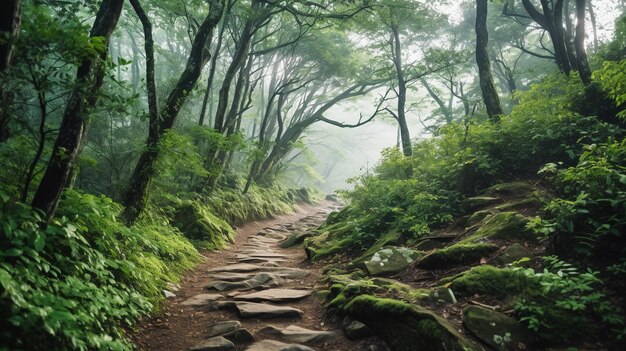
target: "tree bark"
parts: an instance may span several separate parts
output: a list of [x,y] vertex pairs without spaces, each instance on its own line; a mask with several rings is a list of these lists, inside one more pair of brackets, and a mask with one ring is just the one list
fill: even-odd
[[[210,98],[213,82],[217,64],[217,59],[221,50],[223,40],[223,36],[226,28],[228,24],[227,22],[229,13],[224,14],[225,17],[222,23],[217,39],[217,43],[212,55],[209,71],[209,75],[207,79],[207,87],[204,95],[199,122],[198,122],[200,126],[203,126],[207,110],[207,106]],[[212,111],[209,111],[209,115],[210,115]]]
[[577,21],[576,26],[575,47],[578,67],[581,79],[585,85],[591,84],[591,71],[588,64],[586,51],[584,42],[585,40],[585,14],[586,0],[576,0],[576,9]]
[[[0,43],[0,73],[5,73],[10,65],[12,60],[14,45],[18,38],[21,21],[21,0],[8,0],[3,2],[3,9],[0,13],[0,37],[7,37],[7,41]],[[10,137],[9,123],[11,116],[9,107],[12,99],[12,95],[10,91],[6,91],[0,86],[0,143],[5,141]]]
[[210,58],[210,54],[206,44],[211,38],[215,27],[221,18],[224,8],[224,0],[218,0],[213,2],[209,13],[196,33],[185,69],[181,75],[176,85],[170,93],[161,111],[161,117],[157,125],[155,134],[148,134],[147,147],[136,165],[130,180],[129,185],[123,196],[123,203],[125,207],[123,217],[127,224],[133,224],[145,207],[147,199],[149,183],[155,173],[155,163],[159,156],[158,144],[162,137],[174,124],[182,106],[187,99],[189,93],[195,86],[204,67]]
[[494,84],[488,52],[488,31],[486,25],[488,10],[488,4],[487,0],[476,0],[476,6],[477,12],[475,28],[476,34],[476,60],[479,72],[479,80],[483,98],[489,118],[493,121],[498,121],[503,112],[497,92]]
[[98,56],[85,57],[78,68],[75,85],[65,109],[58,136],[54,145],[48,166],[32,202],[33,207],[43,210],[47,219],[54,215],[61,194],[74,166],[74,162],[79,153],[87,122],[88,110],[96,104],[98,93],[104,78],[104,64],[107,54],[110,37],[116,26],[122,11],[124,0],[105,0],[101,3],[89,37],[104,37],[102,52]]
[[410,134],[406,118],[406,94],[407,90],[406,83],[402,66],[402,52],[399,31],[396,26],[391,26],[393,37],[393,43],[394,63],[398,85],[397,119],[399,126],[403,154],[408,157],[412,155],[412,146]]
[[146,75],[147,95],[149,111],[149,140],[153,140],[157,138],[159,121],[158,104],[156,91],[155,70],[154,43],[152,29],[152,25],[147,15],[141,6],[138,0],[129,0],[139,19],[142,24],[144,33],[144,45],[146,60]]

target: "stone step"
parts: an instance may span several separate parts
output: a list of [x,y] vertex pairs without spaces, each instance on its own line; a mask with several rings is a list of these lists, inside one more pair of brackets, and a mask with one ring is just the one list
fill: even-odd
[[232,309],[236,311],[240,318],[257,318],[261,319],[284,318],[299,318],[303,316],[303,311],[289,306],[281,306],[264,303],[247,302],[239,301],[222,301],[216,302],[214,306],[220,309]]
[[287,327],[282,329],[273,326],[269,326],[262,329],[259,332],[263,334],[270,335],[279,339],[282,341],[298,343],[313,344],[322,344],[333,340],[337,338],[338,334],[331,331],[320,331],[312,330],[293,325]]
[[245,350],[248,351],[316,351],[309,347],[301,345],[295,344],[287,344],[280,342],[272,340],[263,340],[258,342],[257,342],[252,345]]
[[202,306],[211,304],[216,301],[224,298],[223,295],[218,294],[214,294],[202,293],[204,294],[199,294],[192,297],[182,302],[182,305],[195,306]]
[[261,288],[267,288],[276,287],[284,283],[285,279],[274,274],[262,272],[254,275],[252,278],[240,281],[216,281],[210,284],[205,288],[210,289],[214,289],[220,291],[241,290],[239,291]]
[[307,297],[311,295],[313,291],[309,290],[293,289],[269,289],[243,295],[237,295],[234,300],[254,301],[283,302],[287,302],[300,300]]

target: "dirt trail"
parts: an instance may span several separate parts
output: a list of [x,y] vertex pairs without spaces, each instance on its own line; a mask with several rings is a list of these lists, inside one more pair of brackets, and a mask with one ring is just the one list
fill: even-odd
[[[309,265],[304,252],[300,246],[286,249],[280,247],[281,240],[296,232],[303,232],[319,226],[331,211],[336,209],[337,203],[324,202],[316,205],[302,205],[295,214],[281,216],[275,219],[248,223],[237,230],[236,242],[226,250],[203,253],[205,257],[199,267],[183,279],[175,297],[170,299],[161,313],[140,323],[139,331],[132,337],[140,350],[243,350],[266,351],[286,349],[293,350],[356,350],[364,346],[348,340],[338,326],[324,320],[324,310],[321,299],[313,292],[322,285],[319,281],[321,273],[319,267]],[[239,321],[241,326],[235,322],[211,328],[214,324],[222,321]],[[219,337],[211,339],[211,334],[224,335],[229,341]],[[276,341],[291,345],[291,349],[280,345]],[[276,327],[269,331],[268,326]],[[215,331],[219,327],[224,330]]]

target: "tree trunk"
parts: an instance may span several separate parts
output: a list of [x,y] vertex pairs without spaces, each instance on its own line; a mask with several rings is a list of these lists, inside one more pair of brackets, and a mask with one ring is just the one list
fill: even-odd
[[[8,0],[3,2],[3,9],[0,13],[0,38],[7,38],[8,40],[0,42],[0,73],[6,72],[11,63],[13,54],[13,47],[18,38],[21,20],[21,0]],[[8,125],[11,117],[10,108],[12,97],[12,93],[0,87],[0,142],[6,141],[10,135],[9,127]]]
[[578,68],[581,79],[585,85],[589,85],[591,82],[591,72],[588,64],[586,51],[584,42],[585,40],[585,10],[586,0],[576,0],[576,11],[577,19],[576,28],[575,45]]
[[253,35],[254,19],[249,19],[246,23],[240,37],[235,53],[224,77],[219,93],[218,104],[215,117],[214,125],[214,129],[221,132],[225,132],[224,120],[226,116],[226,111],[228,106],[230,90],[232,82],[237,72],[245,61]]
[[63,189],[74,166],[74,162],[79,152],[87,122],[88,110],[94,106],[97,100],[97,94],[102,84],[104,76],[104,62],[107,55],[109,39],[116,26],[122,11],[124,0],[103,0],[100,7],[89,37],[104,37],[102,52],[97,56],[93,56],[83,59],[77,71],[75,86],[69,99],[65,110],[59,131],[48,166],[32,202],[32,206],[44,211],[47,219],[53,216]]
[[132,6],[142,24],[144,33],[144,44],[146,60],[146,75],[147,95],[149,111],[149,140],[153,140],[157,139],[159,118],[158,111],[158,104],[156,91],[155,72],[154,43],[152,29],[152,25],[149,19],[138,0],[129,0]]
[[[210,98],[212,88],[213,80],[215,74],[217,63],[217,59],[221,50],[223,39],[223,35],[227,26],[228,13],[226,13],[219,32],[217,39],[217,43],[212,55],[211,62],[209,70],[209,75],[207,79],[207,87],[204,96],[199,121],[199,125],[203,126],[207,110],[207,106]],[[212,111],[209,111],[209,115],[211,115]]]
[[210,58],[210,54],[206,47],[208,42],[211,38],[215,27],[221,18],[224,7],[224,0],[214,2],[207,16],[196,33],[185,69],[181,75],[176,85],[170,93],[161,111],[161,117],[156,126],[156,134],[151,130],[147,142],[147,148],[140,157],[131,177],[128,187],[123,197],[123,202],[125,206],[123,217],[128,224],[132,224],[144,208],[146,203],[149,183],[155,172],[154,165],[159,155],[158,143],[166,132],[171,129],[177,118],[179,111],[186,100],[190,91],[194,88],[204,67]]
[[392,26],[393,40],[394,65],[396,70],[396,74],[398,82],[398,90],[397,115],[402,145],[402,150],[405,156],[412,156],[412,147],[410,133],[406,118],[406,91],[407,93],[406,83],[402,66],[402,54],[400,38],[398,29],[396,26]]
[[479,72],[479,80],[483,98],[489,118],[493,121],[498,121],[503,112],[500,102],[493,80],[488,52],[488,31],[486,25],[488,10],[488,4],[487,0],[476,0],[476,6],[477,12],[475,28],[476,32],[476,60]]

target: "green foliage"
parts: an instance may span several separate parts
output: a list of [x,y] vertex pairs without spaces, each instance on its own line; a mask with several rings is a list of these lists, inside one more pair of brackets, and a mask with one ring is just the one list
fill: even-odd
[[54,350],[78,350],[99,349],[122,350],[131,349],[119,327],[132,325],[137,318],[151,310],[166,282],[175,281],[183,270],[190,268],[198,258],[196,250],[161,217],[155,215],[131,228],[126,227],[116,220],[121,208],[108,198],[67,191],[61,204],[60,215],[46,226],[39,213],[20,203],[12,205],[5,193],[0,192],[2,233],[5,239],[0,244],[0,284],[2,291],[0,297],[1,321],[0,344],[11,349],[31,350],[44,348]]
[[622,286],[626,274],[622,268],[626,263],[625,238],[626,219],[626,141],[610,141],[605,144],[595,144],[587,145],[576,166],[561,169],[555,164],[547,164],[540,172],[553,181],[559,192],[559,196],[548,204],[545,209],[546,215],[542,218],[535,218],[528,226],[536,232],[545,236],[556,235],[558,246],[555,248],[560,255],[578,260],[597,267],[609,267],[610,284],[618,287]]
[[542,272],[536,272],[532,269],[518,269],[527,279],[539,285],[535,288],[524,290],[522,297],[515,307],[521,321],[526,322],[529,328],[538,332],[545,342],[552,343],[567,342],[572,343],[584,336],[596,335],[603,329],[605,333],[607,327],[613,337],[621,339],[626,331],[621,310],[612,303],[602,290],[603,283],[598,277],[599,273],[588,269],[582,272],[571,264],[564,262],[553,256],[544,257],[545,267]]
[[[600,70],[594,72],[593,77],[609,95],[615,102],[618,107],[622,106],[626,101],[626,76],[626,59],[617,62],[609,61],[604,61]],[[626,118],[626,109],[622,107],[617,116],[623,119]]]

